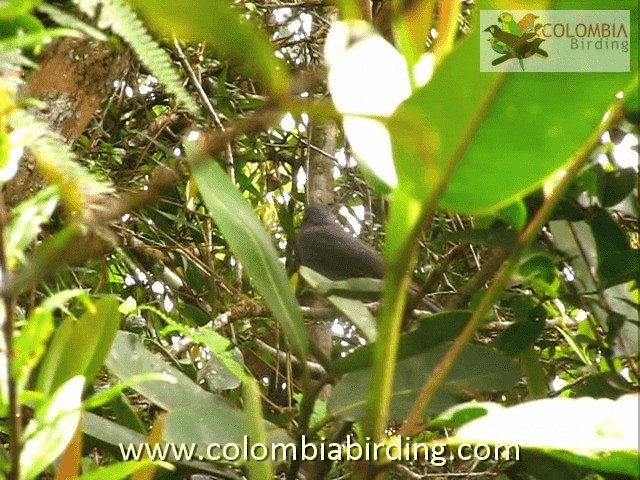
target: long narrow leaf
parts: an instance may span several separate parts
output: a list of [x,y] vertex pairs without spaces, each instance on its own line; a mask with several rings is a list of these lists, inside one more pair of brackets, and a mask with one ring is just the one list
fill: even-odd
[[187,146],[188,156],[193,162],[192,172],[205,203],[232,250],[251,277],[257,289],[264,298],[275,317],[282,325],[292,348],[301,358],[305,358],[308,345],[308,335],[303,322],[302,314],[277,253],[257,216],[220,166],[211,158],[205,157],[202,153],[198,153],[193,146]]

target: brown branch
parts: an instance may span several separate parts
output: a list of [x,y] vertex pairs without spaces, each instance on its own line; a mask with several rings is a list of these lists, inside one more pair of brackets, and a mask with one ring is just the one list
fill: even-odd
[[15,273],[13,277],[6,280],[0,287],[0,295],[16,295],[53,273],[63,266],[76,264],[89,258],[104,255],[112,250],[117,239],[110,227],[113,223],[118,222],[125,213],[135,210],[155,201],[165,190],[177,184],[180,177],[175,170],[163,166],[156,169],[146,190],[123,194],[114,199],[104,197],[100,200],[110,208],[95,209],[95,214],[91,222],[86,224],[76,223],[71,224],[44,242],[34,253],[32,262]]
[[446,310],[453,310],[465,307],[471,298],[473,294],[483,287],[495,274],[509,255],[509,249],[501,249],[494,254],[483,266],[463,287],[459,289],[456,295],[449,300],[445,306]]

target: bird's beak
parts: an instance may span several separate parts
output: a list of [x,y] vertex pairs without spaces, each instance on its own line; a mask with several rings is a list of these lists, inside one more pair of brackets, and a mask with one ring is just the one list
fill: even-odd
[[484,29],[485,32],[489,32],[491,31],[491,27],[486,27],[488,28]]

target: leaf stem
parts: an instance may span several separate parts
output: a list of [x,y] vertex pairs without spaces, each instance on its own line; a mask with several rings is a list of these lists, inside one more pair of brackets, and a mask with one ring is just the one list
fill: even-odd
[[[419,218],[408,231],[402,232],[404,238],[391,259],[387,258],[388,263],[384,283],[384,290],[382,306],[380,314],[380,331],[379,338],[385,340],[376,342],[371,380],[368,393],[364,426],[368,435],[376,442],[382,438],[389,414],[393,387],[393,383],[401,325],[405,307],[411,270],[415,262],[419,233],[430,227],[438,204],[470,143],[485,117],[488,110],[506,78],[505,74],[497,75],[495,81],[470,125],[467,134],[456,147],[451,159],[434,183],[434,187],[428,198],[420,206]],[[395,215],[393,208],[399,208],[399,196],[404,194],[399,187],[394,193],[391,215]]]

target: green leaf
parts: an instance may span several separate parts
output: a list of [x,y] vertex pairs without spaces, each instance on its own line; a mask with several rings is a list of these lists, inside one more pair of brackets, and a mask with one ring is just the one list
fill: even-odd
[[[94,414],[87,412],[84,415],[84,432],[96,443],[101,447],[109,449],[115,456],[122,457],[124,453],[128,453],[133,459],[133,451],[139,451],[140,446],[147,442],[147,438],[144,435]],[[185,458],[175,463],[191,469],[195,469],[219,475],[224,478],[226,478],[221,469],[208,462],[202,462],[192,459]],[[191,445],[195,440],[187,439],[188,445]],[[203,445],[209,444],[210,440],[203,440]]]
[[8,227],[7,231],[6,256],[12,261],[25,262],[24,250],[34,241],[41,230],[41,226],[49,220],[55,209],[58,203],[57,187],[48,187],[18,205],[12,212],[12,219]]
[[169,325],[161,332],[163,336],[170,332],[179,332],[198,343],[207,347],[212,356],[203,369],[199,372],[199,378],[204,377],[211,390],[217,392],[224,390],[236,389],[247,376],[242,354],[239,349],[235,348],[230,340],[209,327],[195,329],[179,324],[168,318],[166,320]]
[[[463,329],[471,315],[470,311],[448,311],[423,317],[418,320],[417,327],[414,331],[401,335],[398,351],[398,360],[417,354],[440,343],[454,339]],[[342,373],[371,367],[375,348],[375,342],[359,348],[346,357],[335,361],[334,366],[336,371]]]
[[213,354],[204,367],[199,371],[199,378],[204,377],[210,390],[214,392],[236,389],[245,381],[249,378],[245,370],[242,354],[238,348],[217,354]]
[[495,346],[507,355],[514,357],[531,347],[543,331],[546,323],[546,311],[544,307],[540,305],[527,312],[526,320],[513,322],[495,341]]
[[[589,225],[583,221],[572,223],[561,221],[552,221],[548,226],[558,248],[565,254],[565,258],[571,265],[575,278],[572,283],[591,307],[592,311],[600,326],[606,330],[616,356],[631,357],[637,355],[640,347],[638,340],[640,333],[640,328],[636,321],[638,317],[637,304],[630,291],[630,283],[616,285],[605,290],[598,286],[596,280],[591,272],[597,270],[599,258],[597,251],[597,242]],[[603,251],[608,248],[601,239]],[[611,234],[616,237],[620,240],[619,234]],[[635,259],[631,265],[637,264]]]
[[[332,281],[320,274],[302,265],[299,270],[301,275],[318,294],[322,295],[326,295],[330,292],[341,292],[352,294],[354,290],[362,295],[374,293],[379,297],[381,280],[376,279],[362,278],[358,278],[341,281]],[[357,300],[336,295],[330,295],[326,298],[333,306],[346,316],[348,320],[356,326],[361,334],[369,341],[374,341],[377,336],[377,327],[376,320],[366,306]]]
[[525,226],[527,219],[527,210],[523,201],[519,199],[512,203],[504,207],[497,212],[496,217],[502,220],[507,224],[519,231]]
[[634,385],[619,374],[615,372],[610,371],[590,376],[585,381],[578,384],[574,389],[575,395],[578,397],[586,396],[596,398],[603,398],[616,399],[626,393],[633,393],[635,389]]
[[599,209],[588,221],[596,244],[598,263],[597,271],[600,281],[605,288],[636,279],[640,276],[640,257],[637,250],[631,249],[628,244],[627,235],[618,222],[614,220],[606,210]]
[[430,428],[434,429],[443,427],[452,428],[459,427],[487,414],[488,410],[485,404],[473,401],[467,403],[456,405],[446,410],[440,414],[430,422]]
[[135,472],[149,466],[160,467],[172,471],[176,469],[169,462],[164,462],[148,460],[136,460],[138,461],[121,462],[97,468],[97,469],[84,474],[79,477],[78,480],[117,480],[129,478]]
[[282,326],[293,351],[304,361],[309,341],[299,305],[288,282],[287,276],[269,237],[259,219],[219,165],[211,158],[197,151],[193,145],[187,145],[187,153],[192,162],[192,171],[203,199],[212,217],[228,242],[231,249],[252,279],[257,289],[264,298],[275,317]]
[[360,334],[368,341],[375,341],[378,334],[376,320],[367,307],[363,303],[358,300],[332,295],[327,298],[332,305],[344,315],[352,323],[356,326]]
[[[476,27],[474,32],[442,63],[429,83],[415,93],[398,108],[389,123],[393,142],[400,189],[423,201],[431,196],[450,167],[455,169],[440,202],[440,207],[461,213],[472,214],[492,212],[506,206],[542,185],[545,180],[567,164],[600,123],[605,112],[616,101],[615,94],[628,86],[635,77],[635,72],[612,73],[605,75],[555,72],[542,75],[485,73],[478,68],[479,33]],[[638,19],[638,5],[636,1],[624,0],[616,7],[631,10],[631,19]],[[600,8],[598,0],[589,0],[580,4],[583,9]],[[637,51],[632,51],[631,65],[637,65]],[[637,31],[633,30],[631,44],[637,43]],[[479,8],[486,8],[488,2],[480,2]]]
[[19,332],[14,341],[15,355],[12,366],[12,370],[17,377],[19,383],[25,382],[28,378],[31,371],[35,368],[45,351],[46,343],[51,335],[54,331],[54,324],[52,312],[37,307],[30,315],[22,329]]
[[[252,378],[246,380],[243,386],[243,396],[245,416],[245,430],[251,442],[251,448],[253,448],[258,444],[267,445],[267,434],[263,417],[261,399],[261,393],[257,382]],[[252,455],[249,460],[247,466],[250,480],[270,480],[274,477],[271,462],[256,458]],[[262,452],[258,450],[255,451],[259,455],[266,455],[270,452]]]
[[617,400],[584,398],[575,399],[561,398],[536,400],[505,408],[495,404],[491,405],[488,414],[463,426],[452,441],[488,444],[505,444],[518,445],[522,448],[538,449],[556,458],[595,470],[638,477],[640,470],[638,459],[638,395],[625,395]]
[[600,181],[601,185],[601,191],[599,197],[603,207],[610,207],[616,205],[626,198],[637,186],[638,174],[634,168],[628,168],[602,172],[602,177]]
[[116,421],[123,426],[143,434],[147,434],[147,428],[143,423],[136,410],[131,404],[128,398],[123,394],[120,395],[109,402],[109,407],[111,410]]
[[334,281],[329,279],[302,264],[300,268],[300,273],[305,280],[314,290],[317,294],[322,296],[337,295],[352,298],[374,298],[379,297],[382,291],[382,280],[374,278],[354,278]]
[[[463,352],[454,365],[443,386],[435,395],[428,408],[427,414],[437,413],[465,400],[468,392],[487,392],[509,390],[520,378],[520,371],[515,362],[493,349],[476,345],[469,345]],[[433,373],[435,367],[450,347],[448,342],[399,361],[395,372],[390,419],[400,421],[406,417],[421,388]],[[371,372],[367,369],[346,374],[335,387],[328,403],[330,413],[347,420],[359,420],[363,418],[366,395],[369,387]]]
[[[57,329],[41,365],[37,381],[37,389],[44,393],[51,392],[72,377],[82,375],[89,379],[93,379],[98,370],[103,363],[111,346],[119,325],[120,316],[118,310],[118,301],[116,297],[108,296],[88,306],[84,314],[77,320],[68,316]],[[73,355],[68,354],[73,351]]]
[[188,377],[153,354],[146,349],[135,334],[118,331],[112,347],[106,360],[106,364],[112,373],[123,381],[128,381],[141,375],[152,373],[161,374],[165,377],[172,377],[172,381],[148,381],[132,384],[133,388],[152,402],[167,411],[190,405],[210,404],[215,405],[220,403],[226,406],[226,402],[219,397],[207,392]]
[[82,35],[75,30],[67,28],[60,28],[44,29],[37,18],[30,15],[21,19],[26,24],[30,24],[29,29],[34,32],[21,35],[14,36],[0,40],[0,50],[5,51],[18,48],[19,49],[34,47],[35,48],[45,44],[50,43],[53,39],[66,36],[71,37],[79,37]]
[[505,469],[505,473],[508,473],[509,478],[521,478],[529,480],[583,480],[590,477],[585,477],[586,472],[581,468],[556,459],[532,450],[520,451],[520,459],[509,468]]
[[[190,444],[194,442],[199,443],[198,453],[203,456],[208,453],[203,449],[211,442],[225,443],[232,442],[241,442],[244,434],[244,414],[235,408],[222,397],[207,392],[188,377],[144,348],[136,335],[119,331],[107,361],[108,368],[122,380],[131,379],[133,376],[153,372],[174,378],[171,382],[150,380],[133,384],[132,388],[160,407],[168,412],[165,425],[164,438],[167,442]],[[284,438],[273,424],[267,423],[266,428],[270,433],[277,432],[280,438]],[[98,431],[91,434],[100,438]]]
[[[217,443],[221,446],[234,443],[239,446],[241,457],[249,440],[248,435],[246,414],[231,407],[222,408],[218,405],[200,405],[199,408],[188,407],[171,411],[167,414],[164,433],[164,440],[171,443],[180,444],[184,443],[188,445],[195,443],[198,447],[197,452],[198,456],[215,455],[220,454],[220,449],[213,448],[212,451],[207,451],[207,446],[213,443]],[[292,440],[283,429],[279,428],[273,424],[265,421],[264,426],[268,439],[266,443],[275,442],[290,443]]]
[[102,41],[107,41],[107,37],[103,32],[82,21],[76,17],[65,12],[61,9],[46,3],[38,6],[38,11],[47,15],[56,23],[62,26],[75,29],[96,39]]
[[637,78],[635,88],[630,89],[627,95],[625,95],[624,106],[624,114],[626,119],[633,124],[637,124],[640,123],[640,101],[639,96]]
[[145,435],[132,430],[90,412],[85,412],[83,418],[83,431],[88,435],[98,440],[101,444],[117,446],[121,443],[124,445],[128,444],[132,444],[136,445],[144,443],[146,439]]
[[518,357],[521,366],[525,374],[527,387],[530,399],[539,398],[543,398],[548,395],[549,387],[546,377],[547,373],[543,367],[539,352],[533,345],[527,349],[519,352]]
[[8,2],[3,2],[0,6],[0,20],[9,20],[14,19],[28,13],[42,2],[42,0],[12,0]]
[[78,375],[67,380],[46,402],[36,409],[34,417],[27,425],[24,432],[24,444],[20,456],[20,464],[23,479],[28,480],[37,478],[39,474],[61,455],[71,440],[79,424],[81,413],[81,397],[85,381],[84,377]]
[[150,372],[126,378],[119,383],[96,393],[89,398],[84,403],[84,408],[87,410],[92,410],[113,400],[119,397],[124,390],[132,388],[137,384],[148,381],[158,381],[172,383],[175,378],[167,374]]
[[524,283],[538,288],[549,295],[555,294],[554,284],[558,278],[559,273],[555,265],[553,258],[548,254],[544,252],[536,252],[531,255],[522,262],[519,267],[519,273]]
[[39,306],[32,310],[24,324],[16,333],[14,344],[15,356],[12,363],[12,369],[17,380],[19,391],[23,389],[30,377],[33,370],[39,363],[46,350],[46,344],[55,329],[53,313],[59,309],[66,312],[66,303],[73,298],[88,296],[85,291],[77,289],[70,289],[57,292],[45,298]]
[[149,21],[152,26],[167,35],[175,35],[182,39],[195,42],[210,42],[220,55],[242,62],[243,67],[253,72],[262,79],[273,93],[284,93],[287,87],[286,66],[275,57],[273,48],[263,33],[258,30],[253,23],[242,20],[239,12],[234,10],[230,3],[213,0],[194,0],[187,2],[176,0],[166,0],[159,2],[152,0],[132,0],[132,4],[138,8]]

